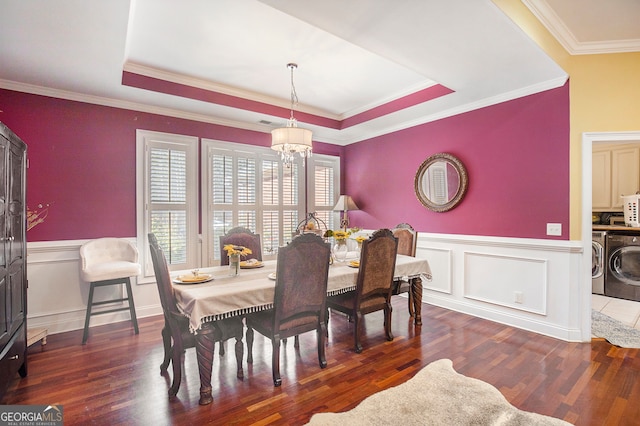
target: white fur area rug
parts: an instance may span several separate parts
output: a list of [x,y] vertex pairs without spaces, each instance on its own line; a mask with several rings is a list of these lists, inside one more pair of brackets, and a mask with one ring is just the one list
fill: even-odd
[[422,425],[502,425],[569,425],[570,423],[551,417],[519,410],[510,404],[496,388],[485,382],[459,374],[453,368],[452,361],[448,359],[441,359],[426,366],[407,382],[379,392],[368,397],[352,410],[341,413],[318,413],[312,416],[308,424],[313,426],[330,425],[395,425],[399,426]]

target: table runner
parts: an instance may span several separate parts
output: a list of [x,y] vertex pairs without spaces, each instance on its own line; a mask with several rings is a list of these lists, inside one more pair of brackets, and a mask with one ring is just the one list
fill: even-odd
[[[264,261],[264,268],[242,269],[238,276],[230,277],[228,266],[199,269],[201,273],[213,274],[213,281],[201,284],[173,284],[174,292],[179,310],[190,319],[190,331],[195,332],[200,329],[203,323],[219,320],[230,317],[270,309],[273,305],[275,282],[267,277],[276,270],[276,260]],[[329,296],[355,290],[358,269],[349,267],[346,262],[335,262],[329,267],[328,288],[327,292]],[[395,268],[394,277],[405,279],[414,278],[422,275],[430,279],[431,273],[427,260],[402,255],[398,255]]]

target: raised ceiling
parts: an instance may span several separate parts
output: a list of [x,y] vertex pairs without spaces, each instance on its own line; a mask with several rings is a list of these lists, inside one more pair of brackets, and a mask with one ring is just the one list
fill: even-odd
[[[209,122],[265,132],[282,125],[289,116],[290,73],[286,66],[290,61],[298,64],[294,79],[300,103],[294,109],[300,125],[314,131],[314,140],[343,145],[562,85],[568,76],[490,0],[408,0],[400,3],[392,0],[304,0],[111,0],[107,2],[72,0],[2,0],[0,19],[0,87],[16,90]],[[545,13],[569,1],[527,1]]]

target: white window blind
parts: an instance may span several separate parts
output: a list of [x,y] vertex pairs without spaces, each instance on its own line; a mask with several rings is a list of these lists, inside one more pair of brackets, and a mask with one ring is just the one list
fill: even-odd
[[[302,162],[298,160],[289,168],[283,166],[276,152],[268,148],[203,139],[202,143],[203,171],[203,207],[207,225],[203,230],[203,250],[206,265],[218,265],[220,258],[219,237],[235,226],[243,226],[261,235],[263,258],[274,258],[279,247],[291,241],[298,223],[305,217],[305,209],[305,174]],[[316,161],[321,160],[318,175],[322,179],[319,190],[308,190],[312,194],[318,193],[322,200],[311,204],[308,194],[309,209],[316,205],[324,207],[323,215],[330,216],[333,205],[339,194],[339,157],[313,156],[308,162],[307,168],[316,169]],[[310,186],[314,185],[316,173],[307,178]]]
[[149,253],[147,234],[151,232],[155,235],[167,258],[170,269],[177,270],[193,268],[198,266],[197,245],[197,224],[198,220],[197,201],[197,138],[184,136],[138,130],[137,134],[138,176],[138,229],[139,247],[144,247],[140,257],[145,277],[154,275]]
[[315,213],[318,218],[325,222],[328,229],[335,229],[339,228],[339,212],[334,212],[333,209],[339,195],[340,183],[340,164],[339,157],[325,156],[313,156],[311,161],[309,162],[308,179],[311,184],[309,190],[309,206],[308,210]]

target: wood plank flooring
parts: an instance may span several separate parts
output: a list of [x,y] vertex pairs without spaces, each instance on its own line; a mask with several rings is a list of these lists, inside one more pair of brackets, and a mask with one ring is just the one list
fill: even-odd
[[621,349],[601,340],[584,343],[569,343],[425,304],[423,308],[423,327],[414,327],[408,314],[405,297],[394,297],[393,325],[394,341],[388,343],[384,337],[381,312],[365,316],[366,331],[361,355],[353,352],[351,325],[344,316],[333,314],[329,323],[330,333],[326,350],[328,368],[318,368],[315,336],[312,332],[301,336],[299,351],[289,341],[281,356],[282,387],[274,388],[271,377],[271,344],[256,332],[253,365],[245,366],[245,380],[236,380],[233,342],[227,342],[225,357],[215,356],[213,370],[213,404],[198,406],[199,382],[195,350],[186,351],[182,385],[174,402],[167,399],[170,377],[159,374],[163,353],[160,331],[164,322],[161,317],[139,319],[140,335],[134,335],[129,322],[91,328],[88,344],[81,346],[82,330],[50,335],[46,346],[34,345],[29,350],[28,377],[21,379],[16,376],[1,404],[63,404],[65,424],[129,425],[214,424],[298,425],[306,423],[314,412],[348,410],[373,393],[404,382],[429,363],[442,358],[450,358],[457,372],[493,384],[517,408],[560,418],[577,425],[637,425],[640,421],[640,363],[638,349]]

